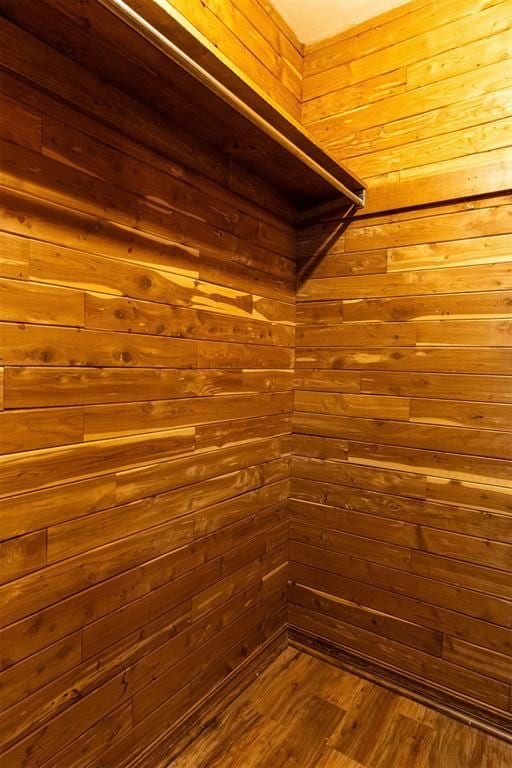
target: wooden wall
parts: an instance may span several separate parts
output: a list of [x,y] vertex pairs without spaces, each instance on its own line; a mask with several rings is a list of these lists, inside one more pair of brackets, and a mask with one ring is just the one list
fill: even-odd
[[293,32],[268,0],[163,0],[178,11],[229,61],[232,68],[239,71],[269,98],[298,121],[301,113],[303,47]]
[[361,656],[505,712],[510,708],[512,599],[512,319],[511,196],[497,196],[353,222],[299,288],[297,310],[297,347],[292,496],[290,624],[330,640]]
[[[248,664],[261,647],[270,650],[285,639],[291,394],[294,333],[294,231],[288,222],[173,161],[173,132],[162,133],[162,121],[69,60],[2,20],[1,33],[13,48],[2,64],[2,211],[0,245],[0,360],[2,379],[0,486],[0,644],[0,762],[8,768],[80,768],[91,765],[115,768],[176,721],[243,662]],[[121,113],[159,139],[159,152],[114,128]],[[85,115],[81,104],[94,93],[99,121]]]
[[[295,233],[282,199],[231,168],[224,176],[252,193],[243,197],[213,181],[224,171],[203,146],[191,150],[214,173],[207,178],[180,163],[188,150],[158,117],[2,19],[2,174],[0,364],[2,379],[0,486],[1,535],[0,702],[1,757],[9,768],[116,768],[185,714],[233,670],[284,639],[288,544],[290,548],[289,620],[294,630],[334,642],[361,660],[397,671],[503,719],[510,706],[512,504],[511,500],[511,197],[501,192],[452,201],[439,179],[454,179],[459,167],[470,173],[476,146],[474,185],[497,178],[487,170],[502,165],[507,63],[495,53],[507,3],[471,2],[483,25],[470,21],[467,3],[416,3],[388,15],[375,33],[348,34],[326,47],[327,54],[349,57],[324,68],[329,81],[338,70],[357,73],[358,60],[384,62],[375,79],[422,70],[441,82],[430,102],[411,92],[415,113],[399,115],[398,91],[368,106],[376,82],[357,100],[358,79],[339,86],[361,123],[351,150],[335,105],[325,117],[337,129],[322,138],[386,195],[388,209],[401,197],[404,209],[306,228],[299,237],[298,342],[291,500],[288,506],[295,306]],[[172,0],[222,51],[285,108],[297,115],[297,46],[267,3],[180,4]],[[482,57],[481,80],[465,68],[472,50]],[[397,159],[370,172],[370,163],[389,149]],[[315,79],[309,69],[322,48],[306,55],[306,88]],[[242,47],[257,29],[268,45]],[[366,149],[365,134],[393,142]],[[416,208],[418,189],[438,204]],[[425,38],[420,59],[401,59]],[[276,69],[262,49],[284,54]],[[265,208],[250,201],[260,189]],[[480,143],[486,131],[498,144]],[[462,46],[445,53],[456,38]]]
[[[473,2],[422,2],[405,6],[353,36],[349,33],[307,51],[304,114],[310,128],[373,186],[387,190],[380,200],[383,210],[344,221],[319,223],[302,232],[300,243],[290,559],[290,624],[315,643],[320,639],[341,646],[361,668],[375,668],[460,709],[467,707],[496,722],[511,725],[512,583],[512,196],[503,192],[462,197],[457,191],[457,173],[462,181],[464,166],[472,175],[474,187],[488,193],[493,181],[481,158],[510,158],[511,69],[509,64],[511,3]],[[425,189],[436,204],[416,207]]]
[[[351,169],[365,180],[371,188],[370,200],[381,187],[379,199],[391,199],[406,188],[409,203],[440,201],[450,186],[454,191],[473,186],[472,192],[491,191],[505,162],[510,180],[510,120],[512,113],[512,69],[510,62],[512,47],[512,0],[416,0],[349,31],[307,47],[305,52],[302,119],[306,126],[336,158],[347,161]],[[428,182],[433,177],[444,177],[442,184],[438,179],[438,193]],[[480,176],[479,185],[471,185],[477,168]]]

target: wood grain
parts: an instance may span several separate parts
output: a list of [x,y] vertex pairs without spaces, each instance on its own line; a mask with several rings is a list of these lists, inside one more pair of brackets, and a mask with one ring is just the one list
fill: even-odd
[[[290,535],[290,620],[307,648],[342,647],[358,668],[395,669],[407,689],[433,688],[436,700],[448,695],[454,707],[475,707],[485,720],[510,729],[510,681],[506,675],[511,664],[510,601],[512,527],[510,434],[512,386],[510,274],[511,258],[510,141],[510,3],[453,0],[443,4],[414,1],[334,37],[305,47],[303,121],[335,156],[347,160],[369,185],[366,207],[354,218],[327,212],[300,229]],[[357,765],[367,765],[364,741],[347,755]],[[415,764],[409,752],[403,759],[398,752],[382,764]],[[335,748],[349,743],[349,726]],[[381,765],[379,756],[367,764]]]
[[[459,198],[465,176],[466,194],[497,190],[498,175],[490,170],[504,160],[509,165],[510,88],[512,84],[509,61],[512,44],[509,3],[478,0],[450,2],[444,14],[437,2],[429,5],[417,0],[404,9],[372,19],[366,25],[305,47],[302,121],[338,159],[349,160],[352,169],[369,184],[368,205],[372,210],[392,209],[396,200],[402,206],[440,201],[448,197]],[[474,66],[478,67],[478,77],[474,77]],[[471,179],[476,182],[471,193]]]
[[183,14],[194,27],[207,37],[220,52],[229,59],[233,67],[241,70],[263,90],[297,119],[300,114],[300,100],[302,85],[302,59],[300,43],[279,16],[277,11],[270,4],[255,2],[251,0],[235,0],[220,4],[211,0],[205,3],[176,0],[165,0]]
[[[510,598],[512,526],[510,495],[510,412],[511,383],[509,309],[505,279],[487,283],[482,270],[509,269],[510,255],[502,246],[510,237],[510,201],[507,194],[461,202],[355,219],[347,223],[339,242],[325,240],[329,269],[321,269],[322,255],[317,252],[318,224],[311,226],[311,256],[315,267],[302,275],[298,287],[297,333],[291,497],[290,590],[295,605],[290,620],[299,632],[337,645],[383,669],[399,669],[409,687],[425,685],[448,692],[453,702],[469,700],[489,722],[508,722],[510,683],[505,672],[511,658]],[[387,253],[386,272],[364,273],[343,268],[344,254],[361,259],[384,248]],[[307,255],[305,228],[301,234],[301,250]],[[412,648],[404,653],[392,644],[397,641]],[[438,659],[455,664],[446,668]]]
[[[512,409],[512,200],[510,194],[510,9],[508,0],[414,1],[330,40],[303,47],[267,0],[169,0],[243,80],[295,118],[302,119],[336,158],[347,158],[370,183],[367,207],[355,216],[331,212],[299,227],[290,200],[239,164],[234,146],[229,161],[197,138],[201,126],[185,132],[186,104],[176,126],[160,111],[125,94],[127,70],[103,31],[101,53],[120,88],[99,79],[83,42],[102,16],[92,0],[73,7],[59,0],[31,3],[25,24],[39,30],[48,4],[59,11],[51,48],[3,17],[0,272],[0,690],[1,760],[13,768],[115,768],[147,760],[150,743],[161,764],[279,766],[370,768],[442,766],[456,753],[459,768],[502,768],[511,760],[502,744],[309,657],[290,651],[186,750],[172,753],[170,737],[260,658],[285,641],[287,628],[320,649],[322,642],[388,672],[501,728],[511,714]],[[11,21],[19,11],[10,0],[0,0]],[[68,30],[77,46],[70,52],[59,36]],[[208,116],[204,128],[215,139],[215,115]]]
[[[287,543],[294,334],[294,229],[288,221],[289,209],[273,213],[222,185],[180,164],[178,133],[157,114],[133,101],[131,119],[166,143],[173,160],[108,127],[103,118],[125,96],[111,88],[112,100],[96,101],[95,120],[81,110],[92,77],[75,64],[72,84],[58,52],[21,33],[16,57],[4,56],[2,109],[3,211],[0,240],[0,352],[1,366],[0,456],[0,682],[1,762],[11,766],[85,768],[91,761],[112,767],[155,739],[275,638],[283,639],[286,623]],[[216,21],[211,34],[223,33],[227,50],[297,115],[300,54],[274,16],[257,3],[236,2],[223,9],[195,8]],[[16,70],[22,59],[28,64],[37,51],[44,51],[38,85],[19,78]],[[258,45],[251,54],[228,28],[230,12],[237,21],[240,36]],[[55,2],[71,24],[77,21],[82,9]],[[239,177],[239,186],[254,184],[249,174]],[[253,10],[263,26],[245,16]]]
[[371,682],[290,647],[283,653],[228,707],[181,751],[171,748],[168,753],[175,768],[224,768],[242,764],[248,768],[279,766],[306,768],[386,768],[392,765],[420,768],[453,764],[465,768],[484,768],[489,765],[506,766],[510,758],[510,745]]

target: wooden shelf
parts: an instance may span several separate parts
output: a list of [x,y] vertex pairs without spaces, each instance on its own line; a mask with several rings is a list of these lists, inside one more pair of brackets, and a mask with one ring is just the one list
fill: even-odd
[[[326,204],[342,208],[362,206],[364,183],[337,163],[304,129],[231,65],[165,0],[84,0],[80,3],[64,3],[59,0],[27,0],[23,3],[13,0],[0,0],[0,10],[8,18],[94,72],[104,80],[162,114],[173,127],[181,129],[183,136],[190,135],[283,192],[287,199],[300,214]],[[195,171],[204,172],[204,158],[198,157],[196,163]]]

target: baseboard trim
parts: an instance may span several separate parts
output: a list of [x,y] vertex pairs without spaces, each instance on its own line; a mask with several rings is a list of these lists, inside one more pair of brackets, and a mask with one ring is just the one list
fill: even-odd
[[289,646],[286,626],[285,626],[267,640],[258,650],[246,659],[242,664],[198,702],[168,730],[163,732],[144,749],[124,764],[124,768],[167,768],[178,755],[207,728],[214,723],[216,718],[257,678],[271,662]]
[[296,628],[291,627],[278,631],[241,665],[211,691],[168,730],[163,732],[144,749],[124,764],[124,768],[167,768],[202,732],[215,723],[216,718],[275,660],[289,645],[309,655],[313,656],[438,711],[447,716],[475,727],[490,735],[512,743],[512,721],[507,721],[498,714],[489,713],[468,702],[450,695],[441,690],[425,684],[411,677],[387,668],[356,654],[352,653],[330,641],[326,641]]
[[487,712],[477,705],[446,693],[442,690],[421,682],[417,679],[378,664],[362,656],[352,653],[330,641],[323,640],[306,632],[289,627],[289,642],[292,647],[350,672],[436,710],[443,714],[477,728],[493,736],[512,743],[512,720],[501,716],[499,712]]

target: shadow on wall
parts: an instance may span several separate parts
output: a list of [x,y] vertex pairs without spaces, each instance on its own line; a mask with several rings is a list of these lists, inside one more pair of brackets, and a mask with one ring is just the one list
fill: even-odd
[[314,277],[318,267],[322,264],[328,255],[332,256],[343,253],[343,242],[339,242],[347,228],[354,219],[356,208],[352,207],[338,211],[329,211],[328,217],[319,215],[316,219],[309,219],[301,224],[297,239],[297,285],[299,286],[310,277]]

